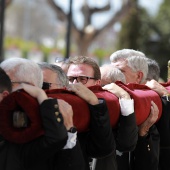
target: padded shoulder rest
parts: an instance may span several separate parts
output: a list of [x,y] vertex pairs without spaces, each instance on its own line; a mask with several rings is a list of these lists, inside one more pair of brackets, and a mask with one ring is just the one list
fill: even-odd
[[[44,134],[41,122],[39,111],[39,107],[38,102],[24,91],[20,90],[12,93],[3,100],[0,104],[0,132],[4,138],[10,141],[17,143],[23,143],[28,142]],[[145,121],[150,112],[151,100],[153,100],[157,104],[160,111],[159,114],[160,119],[162,109],[162,105],[160,97],[153,91],[149,89],[145,86],[133,84],[126,85],[118,81],[117,84],[129,92],[132,98],[134,98],[135,103],[135,107],[136,121],[138,125]],[[81,132],[89,130],[89,122],[90,116],[88,106],[86,102],[77,96],[73,93],[63,89],[57,89],[53,90],[47,90],[46,92],[49,97],[51,97],[65,100],[72,105],[73,110],[74,114],[73,121],[79,132]],[[95,93],[98,98],[105,98],[108,108],[110,117],[110,121],[113,128],[115,128],[117,125],[120,113],[120,108],[118,98],[110,92],[104,90],[99,86],[94,86],[89,88]],[[27,115],[31,123],[25,128],[14,128],[12,122],[12,118],[13,112],[19,110],[24,111]]]
[[129,93],[134,100],[135,113],[136,117],[136,121],[137,125],[139,125],[144,122],[150,113],[151,105],[151,101],[153,101],[158,107],[159,110],[158,121],[161,116],[162,110],[162,102],[159,95],[154,91],[148,88],[147,86],[143,85],[136,84],[132,83],[130,83],[126,85],[121,82],[117,82],[117,84]]
[[[23,91],[17,91],[12,93],[3,100],[0,104],[0,132],[4,138],[12,142],[19,143],[24,143],[28,141],[30,141],[44,134],[40,117],[39,110],[39,105],[36,99],[35,99],[25,92]],[[17,128],[13,127],[13,112],[16,111],[22,111],[26,112],[27,116],[29,117],[30,123],[27,127],[28,128]]]

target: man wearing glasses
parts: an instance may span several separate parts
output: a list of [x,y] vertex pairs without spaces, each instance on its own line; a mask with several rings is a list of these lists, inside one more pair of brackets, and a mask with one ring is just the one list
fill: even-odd
[[[91,165],[90,158],[101,158],[113,153],[115,153],[115,142],[113,134],[112,136],[112,131],[107,107],[106,105],[106,101],[103,99],[98,99],[94,93],[86,87],[88,87],[98,85],[100,85],[101,77],[99,66],[97,64],[94,60],[88,57],[80,56],[76,56],[78,57],[71,57],[68,62],[69,66],[67,74],[67,76],[69,80],[70,85],[69,86],[69,90],[70,90],[76,93],[76,94],[87,102],[90,110],[90,117],[91,115],[90,124],[90,131],[87,133],[80,133],[78,134],[78,138],[79,140],[84,153],[85,160],[87,161],[86,163],[87,167],[90,162]],[[116,161],[115,161],[113,169],[114,170],[116,169]]]
[[[117,169],[115,157],[115,145],[109,141],[109,137],[110,138],[114,137],[114,135],[110,133],[110,126],[107,120],[109,120],[107,108],[105,105],[105,99],[99,100],[93,97],[93,101],[96,101],[96,103],[92,104],[92,99],[90,95],[88,95],[87,91],[88,87],[97,85],[101,86],[101,76],[100,69],[96,62],[92,58],[81,56],[76,57],[71,57],[69,60],[69,66],[67,74],[69,81],[70,85],[70,89],[75,92],[78,96],[83,98],[90,104],[94,106],[91,110],[91,117],[96,115],[97,119],[92,119],[91,124],[92,125],[91,132],[91,137],[96,140],[92,140],[93,144],[93,148],[97,154],[95,155],[91,154],[91,151],[88,150],[88,147],[84,146],[86,153],[88,153],[88,157],[101,158],[97,160],[102,160],[102,164],[98,163],[95,165],[96,161],[93,160],[93,164],[92,169],[96,169],[98,170],[102,169],[109,170],[113,170]],[[126,120],[129,119],[131,123],[127,130],[125,125],[122,121],[124,118],[120,120],[122,124],[121,128],[125,129],[121,131],[124,132],[119,134],[122,144],[121,149],[125,148],[132,149],[135,147],[137,139],[137,129],[135,121],[133,100],[131,100],[129,94],[115,84],[116,97],[124,99],[127,99],[129,103],[129,111],[121,109],[121,112],[127,113]],[[102,112],[96,108],[100,105],[100,107],[105,107],[105,110],[101,113]],[[96,122],[100,122],[104,126],[101,128]],[[100,155],[102,151],[106,155]],[[124,141],[125,145],[123,144],[122,139],[126,139]],[[130,134],[129,138],[125,133]],[[106,122],[101,121],[105,118]],[[79,138],[80,142],[81,144],[81,138]],[[100,148],[96,148],[97,145]],[[111,151],[110,153],[105,151]],[[109,134],[112,136],[105,135]],[[108,160],[107,155],[109,155]],[[100,138],[101,140],[97,140]],[[130,119],[129,116],[127,116],[130,115]]]
[[[71,63],[72,61],[71,59],[75,59],[75,63],[70,64],[67,74],[69,81],[69,82],[74,84],[75,83],[81,82],[83,84],[87,87],[95,85],[100,85],[101,77],[100,70],[98,70],[98,66],[96,63],[96,65],[92,63],[93,65],[90,64],[90,62],[80,64],[76,64],[76,57],[75,58],[71,58],[70,60]],[[79,60],[77,60],[77,63],[78,61],[79,63],[80,59],[81,58],[77,57]]]
[[[95,130],[94,131],[92,127],[92,133],[87,132],[83,133],[78,133],[78,139],[80,143],[84,156],[86,162],[84,168],[87,170],[89,170],[89,155],[96,156],[104,156],[113,152],[114,150],[115,145],[110,125],[110,121],[108,116],[107,109],[105,102],[105,101],[101,104],[99,104],[99,101],[95,94],[83,85],[81,84],[76,84],[81,88],[79,92],[80,94],[75,93],[89,104],[89,108],[90,108],[93,126],[96,126]],[[76,89],[76,85],[72,86],[68,84],[68,79],[66,75],[63,70],[59,67],[51,64],[45,63],[39,63],[40,66],[43,71],[44,78],[43,79],[44,83],[43,84],[43,88],[46,89],[51,89],[66,88],[70,90],[74,90],[72,88]],[[87,76],[82,76],[77,78],[79,82],[80,78],[83,84],[87,84],[87,82],[91,80],[96,81],[93,77]],[[96,119],[98,119],[97,114],[96,116],[97,112],[100,116],[101,113],[101,119],[103,119],[97,122]],[[60,84],[60,86],[54,85],[56,86],[50,86],[51,83],[55,83]],[[101,126],[100,127],[100,122],[102,121],[103,125]],[[54,76],[50,78],[49,74]],[[99,72],[99,79],[100,77],[100,70]],[[102,134],[104,134],[104,137],[102,137]],[[97,69],[98,67],[96,63]],[[46,86],[49,85],[48,87]]]

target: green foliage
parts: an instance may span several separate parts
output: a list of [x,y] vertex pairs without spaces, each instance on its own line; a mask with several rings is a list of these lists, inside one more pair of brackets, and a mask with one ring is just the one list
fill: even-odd
[[152,39],[148,40],[147,45],[146,51],[149,55],[150,53],[151,58],[155,59],[159,63],[161,72],[161,76],[166,82],[167,78],[167,64],[170,58],[169,56],[170,54],[170,30],[169,32],[170,24],[170,11],[169,9],[170,5],[170,1],[168,0],[164,0],[164,1],[161,5],[157,15],[153,18],[151,27],[154,34],[157,38],[157,39],[153,41]]
[[129,13],[126,17],[122,22],[122,30],[119,37],[118,48],[124,48],[137,49],[138,47],[138,40],[140,32],[139,31],[141,23],[140,22],[140,18],[139,18],[137,9],[133,8],[132,8]]
[[154,59],[159,63],[161,72],[161,76],[166,82],[167,78],[167,63],[170,58],[169,56],[170,54],[170,30],[169,32],[170,24],[170,11],[169,9],[170,5],[170,1],[168,0],[164,0],[164,1],[160,7],[159,11],[157,15],[157,16],[152,17],[147,14],[146,10],[145,10],[138,6],[137,5],[132,8],[129,13],[126,17],[122,22],[122,28],[119,35],[119,40],[117,45],[117,49],[129,48],[137,50],[139,50],[145,53],[147,57]]
[[47,58],[50,52],[56,49],[46,47],[42,45],[40,45],[34,42],[29,41],[25,41],[21,39],[17,38],[12,38],[6,37],[4,40],[4,49],[6,50],[11,48],[15,48],[19,49],[22,53],[22,55],[24,58],[28,58],[27,57],[28,52],[32,50],[37,49],[43,52],[44,56],[44,61],[47,61]]
[[160,7],[158,14],[155,18],[154,21],[156,25],[159,29],[161,32],[161,33],[166,34],[170,34],[169,30],[170,26],[170,21],[169,23],[170,19],[170,11],[169,9],[170,5],[170,1],[168,0],[164,0],[164,1]]
[[96,56],[97,56],[97,57],[99,60],[99,65],[102,65],[102,62],[105,57],[110,56],[110,55],[112,52],[108,50],[100,49],[94,49],[96,50],[92,53]]
[[6,37],[4,40],[4,45],[5,49],[8,49],[14,47],[20,49],[22,51],[28,51],[35,47],[36,46],[38,45],[34,42],[28,42],[21,40],[23,39],[16,38],[12,38]]
[[148,27],[148,21],[150,20],[148,15],[145,10],[137,5],[135,1],[134,4],[129,13],[122,21],[122,28],[119,34],[119,39],[116,47],[118,48],[116,49],[121,49],[126,48],[138,50],[143,50],[145,45],[144,44],[146,40],[147,39],[148,39],[149,30]]

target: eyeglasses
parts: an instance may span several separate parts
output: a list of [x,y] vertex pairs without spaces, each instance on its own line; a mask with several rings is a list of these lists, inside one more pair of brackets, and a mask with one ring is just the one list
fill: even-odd
[[43,82],[42,90],[43,88],[45,90],[50,89],[51,85],[53,84],[57,85],[62,86],[62,84],[52,83],[47,82]]
[[73,83],[76,78],[77,83],[78,82],[81,82],[82,84],[86,84],[89,79],[94,79],[94,80],[97,78],[85,76],[74,77],[72,76],[68,76],[69,82]]

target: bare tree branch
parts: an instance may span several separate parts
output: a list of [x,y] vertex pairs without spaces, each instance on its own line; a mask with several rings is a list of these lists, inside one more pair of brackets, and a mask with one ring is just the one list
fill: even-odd
[[131,2],[129,1],[131,0],[127,1],[127,3],[124,3],[122,7],[109,21],[109,22],[100,29],[96,30],[94,37],[98,36],[100,33],[105,31],[116,23],[116,22],[121,21],[122,18],[128,13],[132,6]]
[[[118,21],[120,21],[128,12],[132,6],[132,4],[131,0],[122,0],[122,8],[115,14],[113,14],[112,18],[104,25],[100,29],[96,29],[92,24],[92,15],[95,13],[103,12],[104,11],[108,11],[111,7],[111,1],[108,1],[108,2],[104,7],[100,8],[90,8],[86,1],[83,2],[85,2],[82,7],[81,10],[83,14],[84,18],[84,24],[80,31],[76,26],[76,24],[73,20],[72,23],[72,32],[77,43],[78,51],[79,54],[86,53],[87,53],[88,46],[92,43],[94,39],[113,25]],[[54,1],[55,0],[47,0],[56,12],[59,17],[58,18],[63,21],[66,20],[67,20],[67,16],[64,12]]]
[[[47,1],[52,7],[55,11],[57,15],[57,18],[61,21],[67,21],[67,15],[63,10],[62,8],[58,6],[59,5],[55,3],[54,0],[47,0]],[[76,25],[72,19],[72,28],[75,33],[75,31],[79,32],[80,31],[76,26]]]
[[114,15],[112,17],[107,24],[106,24],[100,29],[96,29],[94,28],[93,32],[84,34],[80,33],[81,34],[84,36],[86,36],[86,39],[91,39],[91,40],[95,38],[100,35],[100,34],[108,29],[116,23],[116,22],[121,20],[128,12],[131,8],[132,4],[131,4],[130,0],[125,3],[123,3],[123,5],[121,9]]
[[[5,9],[7,7],[11,4],[12,0],[5,0]],[[0,7],[0,11],[1,13],[1,5]],[[1,15],[2,14],[0,14],[0,15]]]
[[85,0],[85,3],[82,7],[81,9],[82,13],[87,12],[88,9],[88,11],[91,15],[97,12],[102,12],[110,10],[111,5],[110,4],[109,2],[104,6],[100,8],[98,8],[94,7],[96,8],[90,8],[88,4],[86,2]]
[[56,12],[57,14],[57,18],[62,21],[66,20],[67,18],[67,13],[66,15],[62,8],[57,5],[54,1],[55,0],[47,0],[47,1]]
[[100,8],[93,8],[89,7],[89,6],[85,0],[84,3],[81,9],[82,14],[83,12],[84,20],[84,27],[89,26],[87,25],[91,25],[92,21],[91,23],[92,16],[95,12],[96,13],[107,11],[110,10],[111,6],[109,2],[104,7]]
[[6,8],[9,4],[10,6],[10,3],[13,1],[11,0],[6,0],[5,2],[5,6]]

